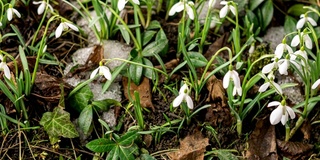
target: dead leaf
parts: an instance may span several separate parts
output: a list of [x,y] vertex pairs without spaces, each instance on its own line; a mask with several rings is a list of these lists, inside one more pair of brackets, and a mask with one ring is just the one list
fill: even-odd
[[153,111],[154,109],[154,107],[152,102],[151,89],[150,85],[149,80],[148,78],[144,77],[142,81],[138,86],[134,84],[135,83],[131,81],[130,86],[129,92],[128,91],[128,79],[127,77],[123,77],[122,79],[124,90],[124,94],[127,99],[130,99],[128,95],[130,92],[130,97],[135,101],[134,91],[140,92],[139,93],[140,99],[140,103],[142,107],[151,108]]
[[[178,60],[180,59],[174,59],[170,60],[169,62],[167,62],[164,64],[166,69],[168,70],[172,70],[173,69],[177,66],[178,66],[180,61]],[[156,66],[155,67],[155,68],[160,69],[162,69],[162,66],[160,65]]]
[[311,126],[310,121],[306,120],[305,120],[300,129],[304,136],[304,137],[305,140],[309,140],[311,136]]
[[[210,45],[207,51],[204,55],[208,60],[211,59],[211,58],[218,50],[227,45],[227,41],[229,36],[229,33],[227,33],[223,35],[213,43]],[[228,56],[228,52],[224,51],[223,53],[227,53],[225,54],[221,54],[219,55],[224,55]],[[223,56],[222,57],[226,58],[228,57]]]
[[277,149],[276,146],[276,141],[275,128],[272,124],[271,126],[269,121],[268,116],[258,120],[256,124],[256,127],[250,136],[248,141],[249,147],[247,152],[246,153],[246,158],[249,160],[254,160],[258,159],[265,160],[273,160],[278,159]]
[[98,65],[100,61],[104,58],[104,49],[102,45],[95,45],[93,51],[89,56],[87,60],[86,64],[90,64],[91,63],[95,65]]
[[[208,79],[208,80],[206,84],[207,89],[209,93],[208,98],[207,97],[206,101],[209,102],[212,100],[213,102],[218,101],[220,101],[222,104],[222,106],[226,106],[226,99],[227,101],[225,94],[225,89],[223,88],[222,81],[218,79],[213,75]],[[206,75],[206,77],[211,73],[209,72],[207,72]]]
[[298,142],[282,141],[277,139],[277,145],[280,150],[281,150],[283,155],[292,160],[304,159],[301,157],[309,157],[310,151],[312,150],[313,146],[314,145],[304,143],[302,142]]
[[180,142],[180,148],[178,151],[174,152],[168,153],[169,158],[172,160],[203,160],[204,158],[204,152],[206,151],[206,147],[209,145],[208,138],[203,138],[202,134],[199,131],[194,134],[186,137]]

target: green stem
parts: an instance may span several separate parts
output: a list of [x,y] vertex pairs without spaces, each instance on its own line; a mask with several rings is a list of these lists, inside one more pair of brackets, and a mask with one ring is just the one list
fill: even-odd
[[286,132],[285,136],[285,140],[286,142],[289,141],[290,137],[290,128],[288,124],[286,124],[285,127],[285,134]]
[[[139,7],[135,4],[134,5],[134,17],[135,25],[140,26],[139,19],[140,16],[140,19],[141,17],[141,16],[144,17],[142,16],[144,15],[140,15],[141,13],[141,11]],[[138,50],[139,55],[142,50],[142,45],[141,32],[140,27],[136,27],[135,29],[136,33],[136,37],[139,45],[139,49],[141,50]],[[139,15],[139,17],[138,18],[138,13]],[[145,26],[145,24],[142,25]]]

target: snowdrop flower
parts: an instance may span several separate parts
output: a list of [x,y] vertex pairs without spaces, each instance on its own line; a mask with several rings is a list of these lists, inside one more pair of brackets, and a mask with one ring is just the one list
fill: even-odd
[[37,1],[39,2],[33,1],[33,4],[37,5],[40,4],[37,10],[38,15],[41,15],[44,11],[47,5],[49,9],[53,12],[54,12],[53,9],[53,7],[48,3],[44,0],[42,1]]
[[[129,0],[119,0],[117,5],[120,12],[121,11],[124,9],[124,8],[126,4]],[[139,0],[132,0],[132,2],[138,5],[140,5],[140,4]]]
[[275,77],[271,72],[268,76],[267,82],[260,86],[259,90],[257,91],[261,92],[265,92],[268,87],[269,89],[270,85],[275,88],[276,92],[281,95],[283,94],[281,93],[283,93],[281,88],[280,85],[275,82],[274,81]]
[[255,44],[253,42],[250,47],[248,52],[250,53],[248,54],[252,54],[255,50]]
[[306,67],[306,62],[308,61],[308,57],[306,51],[305,52],[304,47],[301,47],[300,49],[296,51],[292,54],[290,55],[290,59],[292,60],[296,60],[297,55],[298,56],[304,58],[300,60],[302,61],[301,62],[302,66]]
[[292,48],[288,45],[286,43],[285,39],[281,42],[283,43],[278,44],[275,51],[275,57],[279,58],[279,60],[282,56],[284,52],[288,51],[289,54],[292,54],[293,52]]
[[229,11],[230,9],[231,11],[235,16],[236,14],[236,8],[229,2],[225,1],[221,1],[220,4],[225,6],[220,10],[219,14],[220,18],[224,18],[227,14]]
[[270,122],[272,125],[276,125],[277,124],[281,121],[281,122],[284,126],[288,120],[288,113],[291,119],[293,119],[295,118],[295,114],[292,108],[291,108],[284,103],[286,103],[284,99],[281,103],[277,101],[270,102],[268,105],[268,107],[275,106],[279,106],[274,110],[273,110],[270,116]]
[[279,64],[278,63],[279,59],[277,57],[275,58],[270,59],[274,62],[268,64],[262,68],[262,72],[263,74],[267,74],[271,72],[274,68],[277,68]]
[[[101,65],[93,71],[90,76],[90,79],[93,79],[96,75],[98,73],[98,75],[103,75],[107,80],[111,80],[112,78],[111,72],[110,71],[108,67]],[[99,73],[97,72],[99,71]]]
[[315,89],[319,86],[320,82],[320,79],[316,80],[318,81],[315,81],[311,88],[314,89]]
[[188,15],[191,20],[195,19],[194,18],[194,13],[192,7],[195,4],[191,1],[187,2],[187,0],[184,0],[180,1],[172,6],[172,7],[169,12],[170,17],[171,16],[175,14],[176,12],[180,12],[185,9],[186,10]]
[[9,8],[7,10],[7,17],[8,21],[11,21],[13,17],[13,13],[14,14],[18,17],[20,18],[21,16],[21,14],[15,9],[10,5],[9,4]]
[[56,38],[60,37],[62,33],[62,31],[67,30],[69,27],[73,30],[78,32],[79,30],[76,26],[71,23],[67,22],[61,22],[57,28],[55,32],[55,34]]
[[279,73],[282,75],[287,75],[288,73],[287,71],[290,65],[291,64],[292,64],[298,68],[299,70],[300,68],[300,67],[296,61],[290,56],[296,56],[292,54],[287,54],[286,58],[284,59],[282,59],[278,61],[279,67]]
[[0,67],[0,71],[4,71],[4,74],[7,79],[10,79],[11,77],[10,70],[5,61],[2,60],[4,59],[2,55],[0,53],[0,61],[1,59]]
[[182,101],[186,101],[187,103],[187,105],[189,109],[193,109],[193,103],[192,98],[188,95],[189,91],[188,85],[186,84],[185,84],[180,88],[179,93],[179,95],[174,99],[173,103],[173,107],[176,107],[180,105]]
[[315,20],[310,17],[309,17],[305,14],[301,14],[300,17],[301,18],[297,23],[296,27],[297,29],[301,29],[307,21],[308,22],[313,26],[316,26],[317,24]]
[[2,27],[2,23],[0,21],[0,27]]
[[242,94],[242,90],[240,82],[240,79],[238,73],[234,70],[232,70],[232,69],[228,71],[225,75],[223,79],[223,86],[225,89],[228,88],[230,81],[231,80],[233,80],[234,84],[233,93],[234,96],[237,92],[240,97]]
[[291,42],[291,46],[294,47],[296,47],[300,42],[300,35],[301,36],[305,45],[308,49],[312,49],[312,41],[308,34],[303,32],[302,33],[301,32],[299,37],[299,35],[294,36],[294,37]]

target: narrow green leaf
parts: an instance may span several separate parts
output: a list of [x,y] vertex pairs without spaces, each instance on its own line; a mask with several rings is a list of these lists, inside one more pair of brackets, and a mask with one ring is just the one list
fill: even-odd
[[252,11],[260,5],[264,0],[252,0],[250,1],[249,2],[249,7],[251,11]]
[[159,21],[155,20],[151,21],[151,22],[148,27],[147,30],[153,29],[157,29],[161,28],[161,25]]
[[142,52],[142,55],[145,56],[154,56],[152,55],[157,54],[161,52],[166,46],[168,42],[168,40],[166,39],[160,39],[160,40],[152,42],[145,47]]
[[[129,71],[130,77],[135,84],[138,85],[139,85],[142,77],[143,71],[143,67],[139,65],[137,65],[131,64],[129,67]],[[134,59],[132,61],[137,63],[142,64],[142,58],[140,58],[139,56]]]
[[149,30],[151,31],[145,31],[142,35],[142,39],[143,45],[144,47],[147,43],[151,42],[150,41],[157,32],[158,31]]
[[117,27],[118,27],[120,31],[122,36],[126,42],[126,44],[130,44],[130,37],[129,32],[122,26],[124,25],[117,25]]
[[84,135],[89,135],[92,124],[93,114],[92,107],[93,106],[89,105],[87,106],[82,110],[78,119],[78,123],[81,130],[83,131]]
[[120,107],[122,106],[120,102],[116,100],[112,99],[106,99],[104,100],[94,101],[93,100],[92,105],[99,108],[100,110],[105,111],[109,110],[110,106],[120,106]]
[[[153,70],[149,68],[145,68],[143,71],[143,75],[148,78],[151,79],[155,79],[155,74],[156,74]],[[148,66],[153,67],[153,66],[152,62],[148,59],[147,58],[143,58],[143,64],[147,65]]]
[[108,152],[112,150],[113,148],[117,147],[117,144],[114,142],[108,139],[104,138],[101,138],[93,140],[86,144],[86,147],[90,150],[94,152],[100,153],[104,152]]

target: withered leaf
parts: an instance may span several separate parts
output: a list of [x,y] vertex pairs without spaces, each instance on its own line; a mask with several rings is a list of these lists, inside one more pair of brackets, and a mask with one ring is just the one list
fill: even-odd
[[[128,90],[128,79],[127,77],[123,77],[122,79],[124,90],[124,94],[127,99],[133,98],[131,99],[135,100],[134,91],[135,91],[139,92],[140,99],[140,103],[142,107],[144,107],[151,108],[153,111],[154,109],[154,107],[152,101],[151,89],[149,81],[149,79],[145,77],[144,76],[142,82],[138,86],[134,84],[135,83],[131,81],[129,91]],[[130,98],[128,94],[128,92],[130,94]]]
[[[222,106],[226,106],[226,100],[225,93],[225,89],[223,88],[222,81],[218,79],[213,75],[208,79],[208,80],[206,84],[207,89],[209,93],[208,97],[206,101],[209,102],[211,101],[209,100],[216,101],[221,101],[222,105]],[[206,75],[207,76],[211,73],[209,72],[207,72]]]
[[208,146],[209,145],[208,138],[204,138],[201,133],[202,132],[196,132],[195,134],[185,137],[180,143],[180,148],[178,151],[174,152],[168,153],[169,158],[172,160],[203,160],[204,158],[204,153],[206,150],[206,146]]
[[249,160],[261,159],[266,160],[271,160],[278,159],[278,156],[276,146],[276,141],[275,128],[272,124],[271,126],[269,121],[268,116],[258,120],[256,124],[256,127],[250,136],[248,141],[249,147],[247,152],[246,153],[246,158]]
[[278,148],[282,151],[283,155],[287,157],[287,158],[294,159],[302,159],[301,157],[308,155],[311,150],[313,147],[313,145],[301,142],[297,142],[283,141],[277,139],[277,144]]

